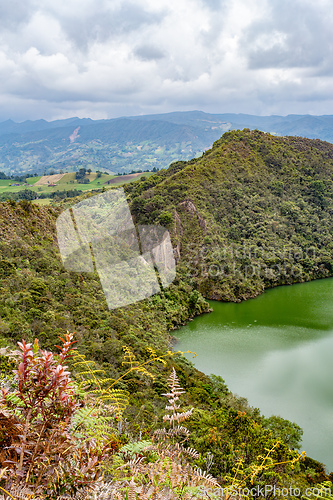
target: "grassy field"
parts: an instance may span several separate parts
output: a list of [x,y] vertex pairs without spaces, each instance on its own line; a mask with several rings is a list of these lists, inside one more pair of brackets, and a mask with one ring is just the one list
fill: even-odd
[[[78,183],[75,177],[75,172],[65,174],[56,184],[55,186],[41,185],[35,186],[36,182],[42,178],[40,177],[35,177],[27,178],[27,183],[23,184],[12,180],[0,180],[0,193],[15,193],[27,189],[34,191],[38,194],[47,193],[51,193],[57,191],[66,191],[75,189],[81,191],[87,191],[102,188],[104,185],[107,189],[117,184],[123,184],[137,180],[142,176],[148,176],[152,175],[152,172],[145,172],[136,177],[123,179],[123,176],[118,176],[103,174],[98,179],[97,173],[93,172],[87,176],[90,182],[85,184],[83,183]],[[115,179],[118,181],[111,185],[106,184],[109,179]],[[13,184],[21,184],[17,186]],[[41,202],[45,200],[37,200]]]
[[50,198],[43,198],[45,199],[40,199],[32,200],[32,202],[40,206],[50,205],[53,200]]

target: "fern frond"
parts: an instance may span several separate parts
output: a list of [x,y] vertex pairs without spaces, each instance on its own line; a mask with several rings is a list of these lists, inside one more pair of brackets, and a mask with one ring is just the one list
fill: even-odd
[[[88,370],[84,371],[78,373],[79,376],[89,375],[97,373],[105,373],[104,370],[100,369],[96,369],[92,370]],[[78,363],[81,364],[83,363]],[[87,362],[88,364],[88,361]]]
[[170,436],[183,435],[187,437],[187,439],[190,435],[190,431],[186,428],[183,426],[178,426],[171,429],[169,429],[168,434]]
[[[104,416],[102,412],[98,413],[96,411],[90,414],[89,413],[92,408],[86,407],[78,410],[72,419],[71,424],[74,430],[74,432],[79,439],[85,437],[85,439],[93,439],[101,445],[112,442],[117,442],[116,431],[113,426],[114,422],[113,416]],[[80,432],[75,430],[77,422],[84,422]]]
[[[100,375],[106,374],[104,370],[95,368],[96,364],[94,361],[86,360],[84,355],[74,352],[74,366],[77,368],[84,368],[82,371],[78,370],[75,376],[88,384],[85,393],[90,395],[94,395],[98,397],[98,401],[110,404],[114,414],[118,417],[121,417],[129,402],[129,392],[111,387],[115,382],[115,380],[109,377],[100,377]],[[89,411],[85,414],[84,419],[93,411],[91,407]],[[80,426],[81,419],[78,423]]]
[[155,381],[155,376],[150,372],[143,366],[137,365],[132,369],[138,373],[140,373],[150,378],[154,381]]
[[[19,500],[17,499],[23,500],[34,497],[33,492],[28,488],[21,486],[15,486],[11,488],[10,488],[7,493],[8,493],[10,498],[13,499],[13,498]],[[7,495],[3,498],[8,498]]]
[[132,350],[127,346],[123,346],[124,356],[124,360],[122,363],[123,366],[128,365],[129,365],[130,369],[134,369],[134,367],[138,365],[137,364],[136,358]]
[[180,449],[181,449],[183,453],[191,457],[192,458],[199,458],[199,453],[193,448],[187,448],[181,445],[180,444]]
[[168,414],[163,417],[163,421],[167,421],[166,420],[170,421],[170,423],[175,421],[180,422],[184,421],[185,420],[190,417],[194,409],[192,407],[191,409],[185,412],[177,413],[176,411],[174,414],[170,415]]
[[117,469],[124,469],[128,468],[132,471],[135,472],[140,469],[141,466],[144,459],[144,457],[136,457],[131,459],[127,462],[127,463],[118,467]]
[[[108,383],[109,384],[110,382],[114,382],[116,380],[112,378],[99,378],[98,380],[101,385],[104,384]],[[105,372],[102,370],[101,370],[101,371]]]
[[[155,362],[156,361],[160,362],[164,365],[165,365],[167,364],[166,360],[162,357],[157,355],[156,350],[150,347],[146,347],[146,349],[150,356],[150,358],[153,358]],[[169,352],[168,353],[169,355]]]
[[205,471],[202,471],[200,468],[196,467],[193,471],[193,475],[195,480],[208,486],[209,485],[214,486],[218,488],[220,488],[220,486],[216,479],[210,474]]
[[145,440],[132,443],[127,444],[121,447],[120,452],[120,453],[124,454],[133,455],[139,454],[145,451],[152,446],[152,441]]
[[130,484],[129,482],[128,496],[128,500],[136,500],[136,496],[135,489],[136,486],[133,480],[131,480]]
[[163,439],[167,436],[167,432],[166,429],[162,428],[163,429],[159,429],[155,430],[153,436],[159,439]]
[[156,350],[154,348],[147,346],[149,347],[146,347],[147,352],[151,355],[150,356],[155,358],[156,356]]
[[[142,362],[140,365],[136,359],[135,355],[131,349],[127,346],[123,346],[124,354],[124,360],[122,363],[123,367],[127,365],[129,371],[134,371],[150,378],[154,381],[155,380],[155,376],[150,372],[149,372]],[[156,361],[158,359],[154,356],[151,356],[152,360]],[[154,351],[153,348],[152,351]]]

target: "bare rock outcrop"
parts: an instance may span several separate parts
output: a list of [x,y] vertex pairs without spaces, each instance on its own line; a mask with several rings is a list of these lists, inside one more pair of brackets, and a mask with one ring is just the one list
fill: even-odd
[[181,237],[183,236],[183,232],[184,232],[182,224],[181,219],[177,211],[175,209],[174,214],[174,233],[177,244],[173,249],[174,251],[174,256],[177,264],[181,259]]
[[180,203],[179,205],[183,207],[186,211],[194,216],[195,215],[196,215],[198,219],[199,227],[204,231],[206,231],[207,225],[207,224],[206,220],[202,217],[194,204],[194,203],[189,200],[185,200],[185,201]]

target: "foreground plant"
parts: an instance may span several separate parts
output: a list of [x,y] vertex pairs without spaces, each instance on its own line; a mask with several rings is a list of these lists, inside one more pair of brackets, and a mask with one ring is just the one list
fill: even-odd
[[72,356],[73,334],[68,333],[61,339],[60,354],[55,354],[41,350],[37,338],[33,344],[23,341],[18,343],[21,353],[21,361],[16,372],[16,387],[12,392],[7,388],[1,388],[0,411],[5,439],[1,465],[6,467],[2,477],[7,478],[5,488],[10,491],[19,487],[26,488],[35,494],[48,494],[49,499],[65,492],[74,494],[78,491],[93,485],[100,475],[100,466],[110,448],[105,443],[103,447],[97,447],[93,439],[78,440],[70,433],[71,419],[82,403],[77,399],[66,361]]
[[[199,456],[196,450],[185,445],[191,433],[181,423],[191,416],[193,409],[182,411],[179,403],[180,395],[185,393],[179,382],[175,369],[173,368],[168,380],[169,392],[163,395],[167,397],[168,401],[165,408],[168,413],[164,416],[163,420],[170,423],[167,427],[156,430],[153,436],[153,442],[144,447],[141,451],[140,456],[132,456],[121,468],[128,471],[128,486],[119,489],[113,498],[124,499],[142,499],[171,500],[182,499],[186,500],[204,498],[214,498],[205,493],[204,489],[209,490],[211,495],[213,490],[217,494],[221,488],[215,478],[208,473],[190,463]],[[130,450],[129,446],[122,448],[121,452],[125,453]]]

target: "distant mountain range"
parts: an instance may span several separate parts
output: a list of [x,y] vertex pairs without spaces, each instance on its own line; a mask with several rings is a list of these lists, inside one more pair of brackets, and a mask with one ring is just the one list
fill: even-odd
[[333,143],[333,115],[315,116],[310,115],[266,116],[259,116],[243,114],[210,114],[199,111],[191,111],[129,117],[104,120],[99,120],[72,118],[48,122],[44,120],[30,121],[19,123],[9,120],[0,123],[0,170],[7,174],[28,173],[48,173],[52,171],[74,171],[82,167],[113,173],[166,168],[172,161],[185,160],[198,156],[210,147],[226,130],[247,128],[256,129],[278,135],[289,135],[320,139]]

